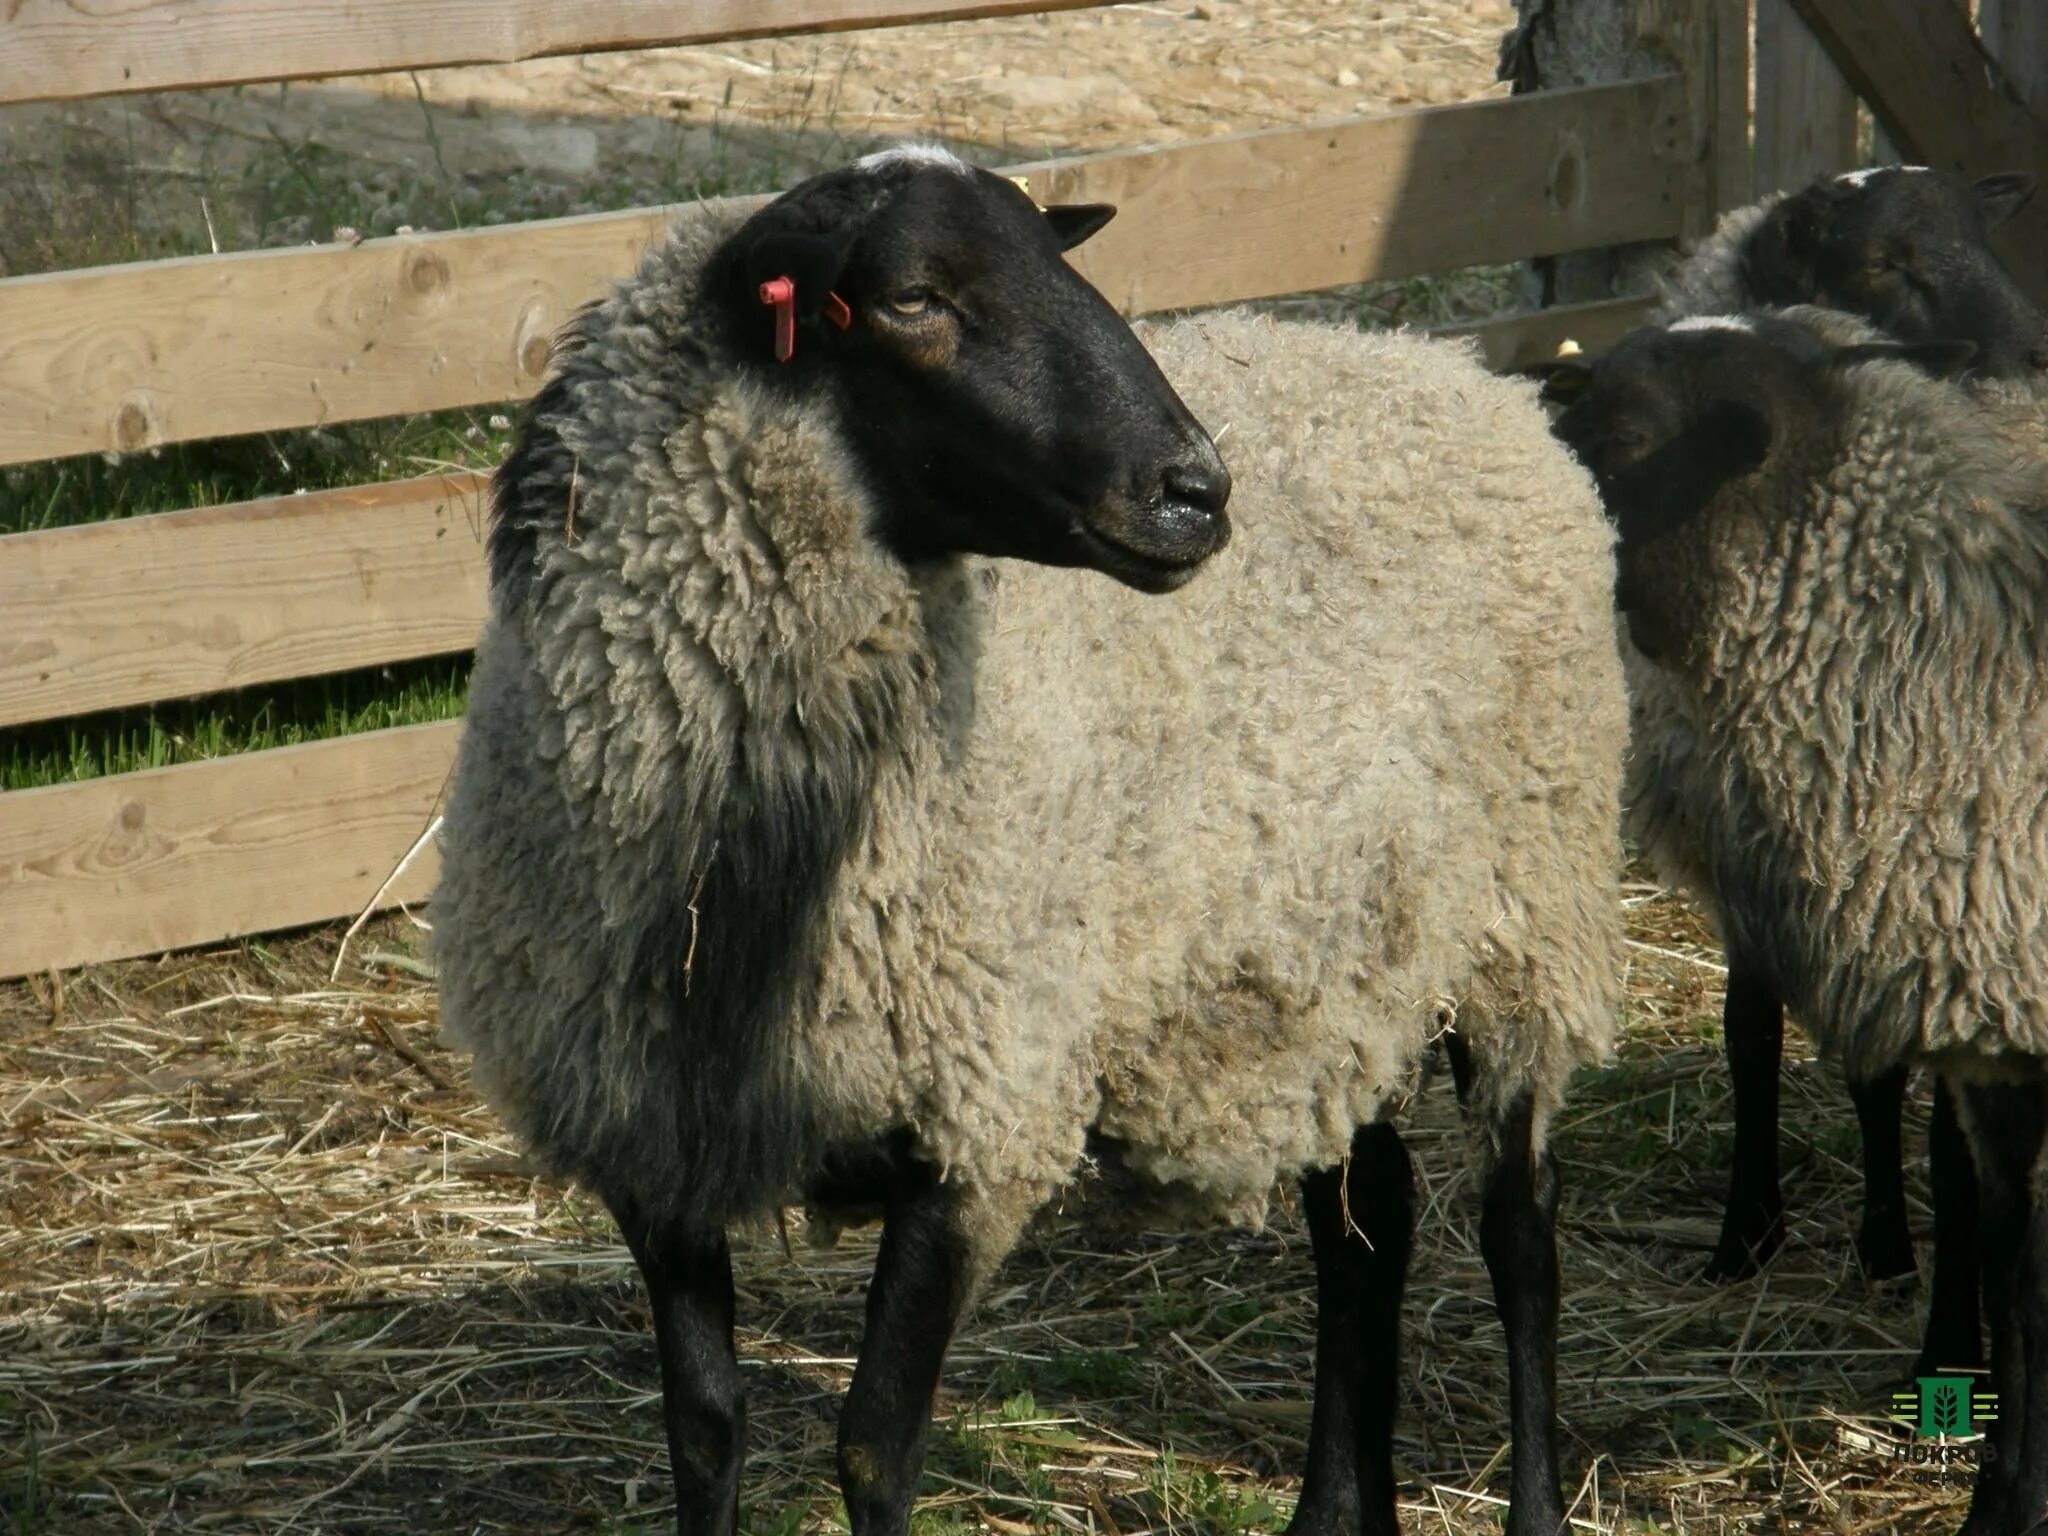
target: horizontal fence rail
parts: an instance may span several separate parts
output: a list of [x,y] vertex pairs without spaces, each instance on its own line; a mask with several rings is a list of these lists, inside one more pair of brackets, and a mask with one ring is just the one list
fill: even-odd
[[0,612],[11,616],[0,641],[0,727],[466,650],[473,645],[486,603],[482,544],[485,480],[478,475],[446,475],[68,527],[0,539]]
[[[676,210],[655,210],[333,247],[200,258],[0,282],[0,463],[499,401],[531,393],[546,372],[550,337],[563,318],[626,271]],[[1697,156],[1681,77],[1664,77],[1018,168],[1040,201],[1115,201],[1122,215],[1076,254],[1077,265],[1128,313],[1230,301],[1678,234]],[[485,612],[481,477],[451,475],[0,537],[0,726],[467,649]],[[318,921],[425,894],[434,877],[430,850],[378,894],[432,819],[460,728],[449,721],[0,796],[0,976],[207,943],[246,932]],[[1496,367],[1547,357],[1566,338],[1596,351],[1640,315],[1642,302],[1622,299],[1471,328]]]
[[[387,730],[90,781],[0,794],[0,976],[193,946],[245,933],[302,925],[362,910],[425,830],[452,766],[459,725],[446,722]],[[435,861],[423,856],[384,895],[391,902],[421,899],[432,887]]]
[[[0,281],[0,464],[499,402],[530,394],[546,375],[551,335],[572,312],[625,272],[678,211],[668,208],[325,247],[198,257]],[[1667,77],[1223,138],[1021,168],[1040,201],[1117,201],[1121,216],[1077,254],[1076,265],[1128,313],[1214,303],[1675,235],[1682,225],[1682,176],[1690,159],[1682,78]]]
[[12,0],[0,22],[0,102],[35,101],[472,64],[506,63],[539,57],[1087,8],[1113,0],[344,0],[129,0],[116,4],[55,0]]

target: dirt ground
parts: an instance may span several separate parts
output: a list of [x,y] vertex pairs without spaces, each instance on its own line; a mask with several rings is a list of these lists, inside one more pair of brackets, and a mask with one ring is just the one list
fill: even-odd
[[[377,922],[342,952],[340,928],[0,988],[0,1528],[15,1532],[640,1532],[672,1520],[648,1313],[629,1258],[593,1201],[535,1176],[438,1041],[417,926],[402,917]],[[1653,888],[1632,886],[1629,1038],[1615,1067],[1582,1075],[1556,1135],[1565,1178],[1560,1402],[1575,1529],[1612,1533],[1952,1531],[1968,1493],[1893,1465],[1889,1402],[1918,1342],[1915,1290],[1863,1281],[1850,1243],[1859,1192],[1853,1111],[1832,1075],[1794,1048],[1785,1080],[1789,1246],[1758,1280],[1716,1289],[1695,1279],[1714,1238],[1729,1143],[1727,1077],[1714,1042],[1720,969],[1697,919]],[[1306,1237],[1283,1208],[1263,1234],[1154,1231],[1110,1241],[1052,1216],[999,1275],[951,1352],[936,1413],[920,1533],[1060,1531],[1114,1536],[1279,1530],[1292,1503],[1307,1425],[1314,1321]],[[1422,1210],[1407,1311],[1397,1461],[1407,1530],[1461,1536],[1496,1530],[1506,1486],[1505,1353],[1479,1254],[1467,1150],[1448,1084],[1434,1084],[1409,1115]],[[746,1529],[760,1536],[818,1536],[844,1527],[832,1477],[834,1407],[849,1378],[873,1234],[815,1250],[792,1212],[789,1231],[755,1233],[737,1244],[741,1354],[753,1396]],[[1915,1224],[1929,1220],[1917,1171]]]
[[[395,916],[342,945],[338,928],[0,987],[0,1528],[12,1533],[658,1532],[672,1520],[647,1308],[615,1231],[587,1197],[535,1177],[439,1043],[417,925]],[[1505,0],[1187,0],[1037,18],[0,112],[0,259],[9,271],[584,211],[782,182],[892,135],[939,137],[989,162],[1158,141],[1488,94]],[[1893,1465],[1887,1400],[1917,1341],[1916,1292],[1864,1282],[1850,1248],[1858,1193],[1853,1112],[1828,1071],[1793,1051],[1785,1096],[1790,1244],[1758,1280],[1712,1290],[1694,1279],[1713,1241],[1730,1138],[1716,951],[1692,913],[1634,885],[1629,1034],[1620,1062],[1579,1082],[1556,1141],[1566,1174],[1561,1402],[1575,1529],[1651,1533],[1952,1531],[1968,1492]],[[1305,1237],[1284,1208],[1262,1234],[1155,1232],[1113,1243],[1051,1218],[998,1277],[950,1356],[917,1530],[1117,1536],[1278,1530],[1290,1509],[1307,1422],[1312,1322]],[[1407,1530],[1463,1536],[1497,1529],[1505,1490],[1505,1357],[1478,1251],[1462,1128],[1441,1084],[1411,1118],[1424,1209],[1408,1308],[1397,1460]],[[745,1526],[761,1536],[844,1530],[832,1482],[833,1407],[850,1371],[872,1235],[813,1250],[796,1219],[739,1244],[741,1352],[755,1394]]]

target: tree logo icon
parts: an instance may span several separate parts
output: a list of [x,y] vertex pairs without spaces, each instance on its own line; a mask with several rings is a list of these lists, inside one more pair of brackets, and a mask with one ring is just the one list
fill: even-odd
[[1893,1420],[1911,1426],[1918,1438],[1966,1438],[1983,1432],[1981,1426],[1998,1418],[1996,1393],[1978,1389],[1974,1380],[1968,1376],[1917,1377],[1916,1391],[1893,1393]]

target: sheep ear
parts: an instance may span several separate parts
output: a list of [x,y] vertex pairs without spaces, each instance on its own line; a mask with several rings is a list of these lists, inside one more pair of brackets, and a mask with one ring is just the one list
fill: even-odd
[[1976,343],[1966,340],[1936,340],[1921,342],[1882,342],[1862,343],[1834,349],[1828,359],[1831,366],[1841,368],[1871,361],[1890,360],[1903,362],[1932,378],[1953,379],[1960,378],[1975,360],[1979,349]]
[[1764,413],[1748,403],[1723,399],[1707,412],[1694,440],[1703,451],[1698,463],[1706,473],[1702,485],[1710,488],[1709,495],[1726,482],[1756,470],[1767,461],[1776,436],[1773,424]]
[[1541,381],[1540,398],[1544,403],[1567,405],[1577,399],[1591,382],[1592,366],[1582,360],[1560,359],[1534,364],[1527,371]]
[[794,282],[797,313],[807,317],[820,313],[843,271],[856,234],[852,224],[826,230],[769,229],[762,232],[747,248],[741,265],[744,288],[741,303],[756,304],[760,284],[785,276]]
[[1753,297],[1762,303],[1781,304],[1812,302],[1817,286],[1817,230],[1814,217],[1812,189],[1785,199],[1769,211],[1744,246],[1741,260],[1742,274]]
[[1116,205],[1102,203],[1046,206],[1041,210],[1064,251],[1074,249],[1098,232],[1116,215]]
[[2036,190],[2037,179],[2033,174],[2025,172],[2008,172],[1987,175],[1974,183],[1985,230],[1994,230],[2006,222],[2026,204]]

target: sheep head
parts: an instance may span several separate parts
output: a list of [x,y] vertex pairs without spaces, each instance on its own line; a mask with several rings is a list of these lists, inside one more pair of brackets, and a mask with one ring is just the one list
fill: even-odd
[[1741,261],[1745,288],[1759,305],[1818,304],[1863,316],[1891,335],[1907,341],[1968,340],[1978,347],[1977,369],[1991,377],[2015,377],[2048,370],[2048,320],[2021,290],[1989,246],[1988,235],[2026,203],[2035,190],[2035,176],[2017,172],[1987,176],[1973,183],[1942,169],[1891,166],[1822,178],[1772,207],[1748,242]]
[[1808,491],[1840,453],[1839,434],[1846,416],[1837,384],[1845,369],[1891,359],[1937,377],[1951,377],[1969,365],[1977,349],[1969,342],[1868,341],[1831,346],[1795,318],[1757,314],[1691,318],[1665,328],[1639,328],[1598,361],[1561,360],[1545,367],[1544,398],[1564,407],[1553,429],[1592,474],[1618,535],[1616,597],[1636,647],[1652,660],[1683,666],[1697,660],[1724,593],[1742,590],[1778,524],[1804,513],[1812,499]]
[[875,534],[907,561],[970,553],[1098,569],[1142,591],[1178,588],[1227,540],[1229,477],[1213,445],[1118,313],[1063,258],[1113,216],[1106,205],[1040,208],[1014,183],[931,149],[887,152],[805,182],[756,213],[715,257],[705,289],[734,364],[768,390],[794,392],[831,413],[875,503]]

